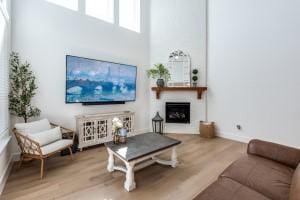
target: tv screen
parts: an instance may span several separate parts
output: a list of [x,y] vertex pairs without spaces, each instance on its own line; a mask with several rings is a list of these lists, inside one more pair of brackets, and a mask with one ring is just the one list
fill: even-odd
[[136,83],[137,67],[130,65],[115,63],[85,58],[67,55],[66,58],[66,103],[85,103],[108,102],[118,102],[135,101],[136,95]]

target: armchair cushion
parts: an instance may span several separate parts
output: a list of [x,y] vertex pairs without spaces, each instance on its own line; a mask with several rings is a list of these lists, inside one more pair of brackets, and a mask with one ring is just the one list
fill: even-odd
[[59,150],[62,150],[67,147],[73,144],[73,140],[66,139],[62,139],[44,146],[42,147],[41,148],[42,154],[45,155],[50,154]]
[[62,139],[62,134],[60,128],[61,127],[58,127],[48,130],[37,133],[29,134],[28,137],[34,141],[40,144],[40,146],[44,146],[54,142]]
[[37,133],[48,130],[52,129],[51,128],[50,121],[49,123],[48,119],[43,119],[38,121],[27,123],[21,123],[15,124],[15,129],[16,127],[17,132],[25,136],[28,136],[28,134],[32,134]]

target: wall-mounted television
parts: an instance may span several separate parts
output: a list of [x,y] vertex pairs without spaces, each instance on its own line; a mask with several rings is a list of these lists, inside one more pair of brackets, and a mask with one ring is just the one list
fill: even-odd
[[66,103],[100,104],[121,103],[131,101],[135,101],[136,97],[136,84],[137,68],[136,66],[123,64],[104,61],[80,57],[68,55],[66,57]]

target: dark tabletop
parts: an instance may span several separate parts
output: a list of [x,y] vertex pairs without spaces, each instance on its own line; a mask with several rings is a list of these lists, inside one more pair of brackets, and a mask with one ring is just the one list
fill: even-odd
[[127,142],[124,144],[114,144],[113,142],[109,142],[105,143],[105,146],[110,149],[124,159],[128,161],[131,161],[138,158],[151,154],[164,149],[177,145],[181,143],[181,141],[171,138],[155,133],[144,133],[146,134],[142,134],[127,138]]

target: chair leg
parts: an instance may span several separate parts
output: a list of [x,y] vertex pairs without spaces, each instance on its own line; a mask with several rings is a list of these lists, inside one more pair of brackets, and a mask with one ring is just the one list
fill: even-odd
[[71,160],[74,160],[73,156],[72,149],[71,147],[68,147],[70,154]]
[[23,159],[23,155],[21,153],[20,157],[19,166],[18,164],[18,169],[20,169],[22,165]]
[[43,179],[44,173],[44,159],[41,159],[41,165],[40,174],[40,178]]

